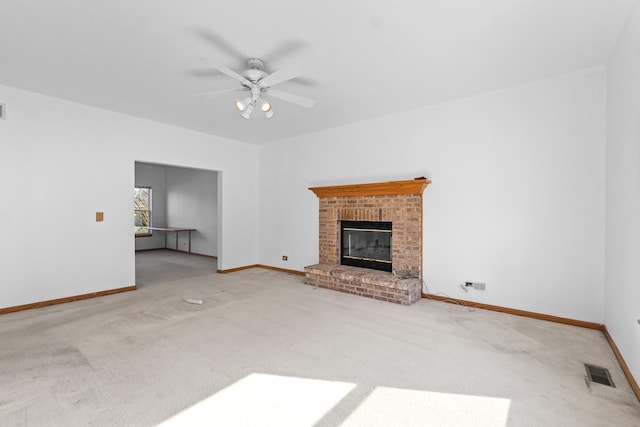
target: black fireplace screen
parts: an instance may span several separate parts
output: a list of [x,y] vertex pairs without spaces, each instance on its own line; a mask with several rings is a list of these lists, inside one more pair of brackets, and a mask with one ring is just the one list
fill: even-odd
[[341,264],[366,268],[376,269],[384,271],[392,271],[392,222],[352,221],[341,221]]

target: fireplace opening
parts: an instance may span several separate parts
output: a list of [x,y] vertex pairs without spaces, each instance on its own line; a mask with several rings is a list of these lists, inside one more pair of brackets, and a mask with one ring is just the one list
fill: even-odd
[[392,271],[392,222],[356,221],[341,221],[341,240],[340,263],[346,265],[380,270],[385,271]]

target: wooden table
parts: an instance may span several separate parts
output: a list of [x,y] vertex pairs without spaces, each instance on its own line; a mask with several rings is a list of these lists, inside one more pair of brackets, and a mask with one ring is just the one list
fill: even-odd
[[191,253],[191,232],[197,230],[192,228],[170,227],[146,227],[150,230],[157,231],[161,231],[165,233],[165,248],[167,248],[167,234],[171,232],[175,232],[175,250],[179,252],[178,240],[180,232],[188,232],[188,252]]

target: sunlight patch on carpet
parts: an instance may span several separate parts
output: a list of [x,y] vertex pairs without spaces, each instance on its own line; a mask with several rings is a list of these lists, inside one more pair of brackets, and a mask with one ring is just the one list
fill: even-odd
[[410,426],[483,427],[506,427],[510,403],[510,399],[415,390],[402,389],[385,387],[376,387],[345,421],[342,426],[346,427],[361,426],[385,426],[396,425],[406,427]]
[[354,388],[355,384],[339,382],[281,376],[253,373],[160,424],[164,427],[175,426],[196,426],[200,425],[241,426],[259,425],[264,426],[313,426]]

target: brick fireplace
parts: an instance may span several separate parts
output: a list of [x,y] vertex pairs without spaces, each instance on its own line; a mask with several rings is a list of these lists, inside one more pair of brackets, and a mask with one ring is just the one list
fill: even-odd
[[[319,197],[319,264],[305,267],[306,284],[331,289],[380,300],[410,305],[421,297],[422,285],[422,194],[430,181],[424,178],[417,178],[413,180],[366,184],[309,188]],[[340,224],[344,221],[388,222],[392,224],[392,245],[391,254],[392,272],[383,271],[344,265],[340,265]]]

